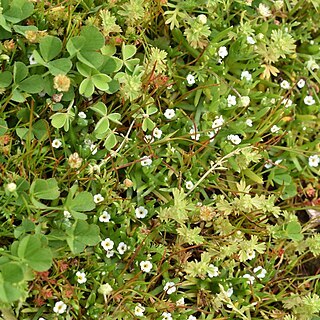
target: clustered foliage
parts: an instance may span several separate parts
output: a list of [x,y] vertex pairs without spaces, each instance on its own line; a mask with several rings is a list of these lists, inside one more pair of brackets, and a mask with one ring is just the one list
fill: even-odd
[[1,213],[0,222],[0,308],[3,319],[249,319],[320,319],[320,288],[318,283],[320,240],[317,228],[319,221],[320,114],[319,110],[320,60],[319,1],[215,0],[72,0],[68,1],[0,0],[0,7],[0,199]]

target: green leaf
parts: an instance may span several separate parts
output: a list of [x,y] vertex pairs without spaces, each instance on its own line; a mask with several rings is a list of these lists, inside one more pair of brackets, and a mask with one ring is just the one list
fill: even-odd
[[46,66],[47,66],[47,64],[36,50],[34,50],[32,54],[36,62],[41,65]]
[[259,184],[263,184],[263,179],[260,177],[258,175],[248,168],[246,169],[244,169],[243,172],[245,175],[253,181]]
[[112,94],[116,92],[120,89],[120,86],[118,81],[113,79],[113,81],[112,79],[109,83],[109,89],[107,91],[108,94]]
[[11,303],[17,300],[19,300],[22,294],[22,292],[15,286],[10,283],[11,282],[3,281],[1,278],[0,281],[0,301],[4,303]]
[[107,114],[108,119],[113,122],[117,124],[121,125],[121,122],[119,121],[121,118],[121,114],[117,113],[112,113],[108,115]]
[[66,74],[70,71],[72,67],[72,63],[70,59],[66,58],[61,58],[56,60],[48,62],[47,66],[51,74],[55,76],[61,74]]
[[93,210],[96,206],[91,193],[86,191],[82,192],[81,192],[74,197],[76,198],[73,198],[68,206],[69,209],[76,211],[89,211]]
[[5,39],[11,35],[11,29],[8,25],[3,15],[1,13],[0,16],[0,26],[5,30],[1,30],[1,28],[0,29],[0,39]]
[[110,151],[115,145],[116,145],[117,141],[115,134],[110,130],[110,132],[106,138],[104,143],[104,147],[108,150]]
[[89,225],[86,221],[82,220],[77,220],[73,226],[66,231],[67,237],[67,242],[73,254],[79,254],[84,250],[86,246],[93,246],[97,244],[100,240],[99,234],[100,230],[98,226],[93,224]]
[[33,132],[37,139],[40,140],[44,139],[48,137],[49,126],[46,120],[42,119],[41,119],[37,121],[33,124],[32,130],[33,128]]
[[94,93],[94,86],[93,81],[89,78],[87,78],[82,81],[79,88],[79,92],[82,96],[83,95],[88,98],[89,97]]
[[5,71],[0,73],[0,88],[5,88],[9,86],[11,84],[12,80],[12,76],[11,72],[7,71]]
[[53,127],[58,129],[63,127],[68,120],[68,115],[66,113],[62,113],[58,112],[50,117],[51,121],[51,123]]
[[60,195],[58,184],[55,178],[52,178],[48,179],[37,179],[32,183],[30,188],[30,192],[35,198],[48,200],[52,200],[57,199]]
[[17,253],[20,258],[24,259],[29,266],[36,271],[40,272],[48,270],[52,264],[52,254],[50,248],[43,248],[41,241],[37,235],[28,235],[20,241]]
[[27,66],[23,63],[18,61],[19,62],[15,62],[13,70],[13,74],[14,82],[17,83],[21,82],[22,80],[26,78],[28,74],[28,70]]
[[122,54],[123,60],[127,60],[134,56],[137,50],[135,46],[133,45],[127,45],[123,44],[122,47]]
[[77,54],[77,57],[81,62],[94,69],[99,69],[97,68],[101,67],[104,62],[104,55],[103,57],[100,53],[93,51],[82,51]]
[[11,100],[16,102],[20,102],[21,103],[25,101],[27,94],[22,94],[18,89],[14,89],[16,90],[13,90]]
[[19,87],[22,90],[28,93],[38,93],[42,91],[44,86],[43,83],[43,79],[41,76],[37,75],[33,75],[20,82]]
[[12,283],[17,283],[23,280],[24,278],[24,273],[22,268],[19,263],[14,262],[10,262],[0,266],[0,270],[5,280],[6,281]]
[[285,230],[288,238],[295,241],[301,241],[303,238],[303,234],[301,233],[302,229],[300,223],[295,221],[292,221],[288,223]]
[[108,76],[104,74],[97,74],[92,76],[92,80],[96,88],[100,89],[98,90],[106,91],[109,87],[108,82],[112,81],[110,80],[112,79]]
[[103,47],[105,40],[103,35],[102,34],[96,27],[92,26],[86,26],[82,28],[80,35],[85,38],[85,42],[82,48],[82,49],[88,51],[86,50],[95,51],[100,49]]
[[108,115],[107,114],[108,111],[104,103],[100,101],[98,102],[89,108],[96,112],[102,116]]
[[292,179],[289,173],[278,173],[280,174],[275,173],[275,175],[273,179],[277,184],[282,185],[288,186],[291,185],[292,181]]
[[107,117],[105,116],[101,118],[96,125],[95,128],[94,132],[95,134],[100,136],[105,134],[108,131],[109,127],[109,121]]
[[99,69],[101,72],[107,74],[111,74],[118,71],[122,68],[123,64],[123,61],[120,59],[115,57],[111,57],[109,58],[105,57],[105,60],[103,64]]
[[142,127],[143,131],[147,131],[148,130],[152,131],[154,129],[155,125],[155,124],[150,118],[146,118],[143,120]]
[[106,56],[110,56],[110,57],[114,55],[116,52],[116,47],[113,45],[106,45],[101,48],[101,53]]
[[129,71],[133,72],[134,68],[140,61],[137,57],[136,59],[132,59],[125,61],[124,62],[124,63],[126,67]]
[[85,64],[80,62],[77,62],[76,65],[77,69],[82,76],[86,77],[90,77],[92,74],[92,70],[93,72],[92,68],[91,68]]
[[[28,139],[29,136],[31,140],[32,139],[34,138],[33,132],[29,133],[29,129],[27,128],[16,128],[16,132],[19,137],[21,140],[25,140]],[[30,133],[30,137],[29,135]]]
[[15,24],[25,19],[30,16],[33,12],[34,8],[32,3],[28,1],[22,0],[12,0],[10,4],[10,8],[9,9],[4,11],[3,14],[6,20]]
[[66,47],[71,57],[78,53],[84,46],[86,41],[85,37],[80,36],[76,36],[76,37],[71,38],[67,43]]
[[49,36],[46,36],[41,39],[39,44],[40,48],[40,52],[45,61],[49,61],[56,57],[61,51],[62,47],[62,41],[58,38],[57,37],[48,35]]
[[4,119],[0,118],[0,136],[4,135],[6,132],[8,128],[6,121]]

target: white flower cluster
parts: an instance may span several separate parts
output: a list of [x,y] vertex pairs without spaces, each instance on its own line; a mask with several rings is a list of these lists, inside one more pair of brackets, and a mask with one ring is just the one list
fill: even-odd
[[240,135],[235,135],[231,134],[227,136],[227,140],[231,141],[234,145],[236,145],[240,144],[242,140],[241,139],[239,136]]

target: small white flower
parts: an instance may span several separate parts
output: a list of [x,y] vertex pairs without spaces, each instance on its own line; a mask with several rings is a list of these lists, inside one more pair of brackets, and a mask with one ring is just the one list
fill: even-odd
[[216,116],[215,119],[212,124],[212,130],[213,128],[216,134],[220,129],[223,124],[224,124],[224,120],[222,116]]
[[269,7],[265,5],[262,3],[260,3],[258,9],[259,14],[264,17],[270,17],[272,15]]
[[284,159],[279,159],[275,161],[275,165],[279,165],[283,160]]
[[218,55],[223,59],[224,58],[228,55],[228,51],[226,47],[225,46],[221,46],[223,47],[220,47],[218,51]]
[[90,147],[91,154],[94,155],[96,154],[98,150],[98,146],[94,144],[91,144]]
[[255,258],[256,255],[254,250],[249,250],[247,253],[247,260],[251,260]]
[[308,158],[308,162],[310,167],[317,167],[319,165],[320,161],[320,157],[317,155],[313,155]]
[[314,71],[312,70],[319,69],[319,66],[313,58],[310,58],[305,64],[307,68],[308,69]]
[[195,78],[192,74],[188,74],[186,78],[188,85],[193,85],[195,82]]
[[11,182],[12,183],[8,183],[6,186],[7,190],[12,193],[13,192],[17,191],[16,190],[17,186],[15,183]]
[[240,101],[243,107],[245,107],[249,106],[251,99],[250,101],[250,97],[246,96],[242,96],[240,99]]
[[273,133],[278,133],[278,132],[280,129],[281,128],[276,125],[273,125],[270,130],[272,134]]
[[54,307],[53,310],[55,313],[62,314],[66,311],[67,307],[67,306],[63,301],[60,301],[56,302]]
[[304,79],[300,79],[297,83],[298,88],[302,89],[305,85],[306,83]]
[[232,143],[236,145],[240,144],[242,140],[241,139],[239,136],[240,135],[235,135],[231,134],[227,136],[227,140],[231,141]]
[[229,287],[226,292],[226,295],[229,297],[231,297],[233,293],[233,288],[231,287]]
[[284,98],[281,103],[284,104],[285,109],[286,108],[290,108],[288,107],[292,106],[293,102],[292,100],[288,98]]
[[162,315],[162,320],[173,320],[172,316],[170,312],[163,312]]
[[191,315],[190,315],[187,320],[197,320],[197,318],[195,316]]
[[112,250],[114,246],[114,242],[109,238],[107,238],[101,242],[101,246],[105,249],[104,250],[108,251]]
[[86,114],[83,112],[79,112],[78,115],[80,118],[85,119],[86,119]]
[[208,132],[207,134],[210,139],[210,141],[213,141],[215,136],[218,131],[220,130],[218,129],[217,128],[217,132],[213,131]]
[[236,97],[234,95],[230,95],[230,93],[227,98],[228,107],[233,106],[235,106],[237,102],[236,101]]
[[247,36],[247,43],[253,45],[256,43],[256,42],[253,37],[249,36]]
[[32,65],[37,64],[37,63],[32,53],[29,57],[29,61],[30,65]]
[[195,127],[192,127],[189,132],[191,139],[198,141],[199,141],[200,137],[200,135],[196,129]]
[[67,210],[64,210],[63,214],[64,212],[64,216],[66,219],[70,219],[72,217],[71,213]]
[[128,248],[127,244],[123,243],[125,242],[120,242],[117,248],[119,254],[122,255],[128,250]]
[[203,14],[201,14],[197,16],[198,21],[202,24],[206,24],[207,22],[207,16]]
[[145,134],[144,139],[145,142],[150,144],[154,142],[154,137],[151,135],[146,135]]
[[173,118],[175,115],[175,110],[173,109],[166,109],[165,113],[164,114],[165,118],[169,119],[169,120]]
[[191,181],[187,181],[185,184],[186,189],[191,190],[194,186],[193,182]]
[[76,272],[77,282],[80,284],[82,284],[86,282],[87,281],[86,274],[83,272],[78,271]]
[[151,271],[152,267],[152,263],[149,261],[141,261],[140,263],[140,267],[141,271],[145,272],[147,273]]
[[106,253],[106,257],[109,258],[113,257],[114,255],[114,250],[107,250]]
[[152,159],[149,158],[151,157],[146,156],[140,159],[141,163],[141,166],[150,166],[152,163]]
[[99,221],[102,222],[109,222],[111,217],[109,213],[107,211],[103,211],[101,215],[99,217]]
[[264,167],[267,169],[269,169],[274,165],[270,162],[266,162],[268,163],[265,163]]
[[135,316],[140,317],[142,317],[144,312],[145,312],[145,307],[143,307],[140,303],[136,306],[135,307],[134,312]]
[[162,135],[162,130],[156,127],[157,128],[154,128],[153,132],[153,136],[158,139],[160,139]]
[[176,287],[174,282],[167,282],[164,287],[164,291],[169,295],[175,292],[176,291]]
[[245,122],[247,126],[252,127],[253,125],[253,121],[251,119],[247,119]]
[[219,274],[219,272],[218,267],[217,267],[212,264],[211,263],[208,267],[207,273],[209,278],[217,277]]
[[62,143],[61,140],[57,139],[54,139],[52,142],[52,147],[57,149],[61,147]]
[[185,305],[185,302],[183,297],[181,298],[180,299],[176,301],[176,305],[178,306],[182,306]]
[[136,208],[135,211],[136,216],[138,219],[142,219],[145,218],[148,213],[148,211],[144,206],[140,206]]
[[255,273],[259,273],[257,275],[257,278],[261,279],[265,278],[267,271],[263,268],[260,266],[259,266],[253,269],[254,274]]
[[315,104],[315,101],[312,96],[308,95],[310,96],[306,96],[304,99],[304,103],[307,105],[311,106],[311,105]]
[[243,277],[243,278],[248,279],[247,282],[249,284],[253,284],[253,283],[255,279],[254,277],[249,274],[245,274]]
[[246,71],[242,71],[241,76],[241,80],[245,79],[246,81],[250,81],[252,80],[252,76],[249,72],[245,70]]
[[291,88],[290,84],[287,80],[283,80],[280,84],[280,87],[283,89],[287,90]]
[[104,197],[100,194],[96,194],[95,196],[94,194],[94,202],[97,204],[104,201]]

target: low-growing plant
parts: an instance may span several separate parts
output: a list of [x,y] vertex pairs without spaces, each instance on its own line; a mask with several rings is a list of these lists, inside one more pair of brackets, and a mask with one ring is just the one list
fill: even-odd
[[3,319],[249,319],[319,319],[318,259],[319,253],[319,125],[319,3],[315,1],[266,1],[262,0],[212,1],[114,0],[53,1],[1,0],[0,5],[0,159],[1,203],[0,308]]

